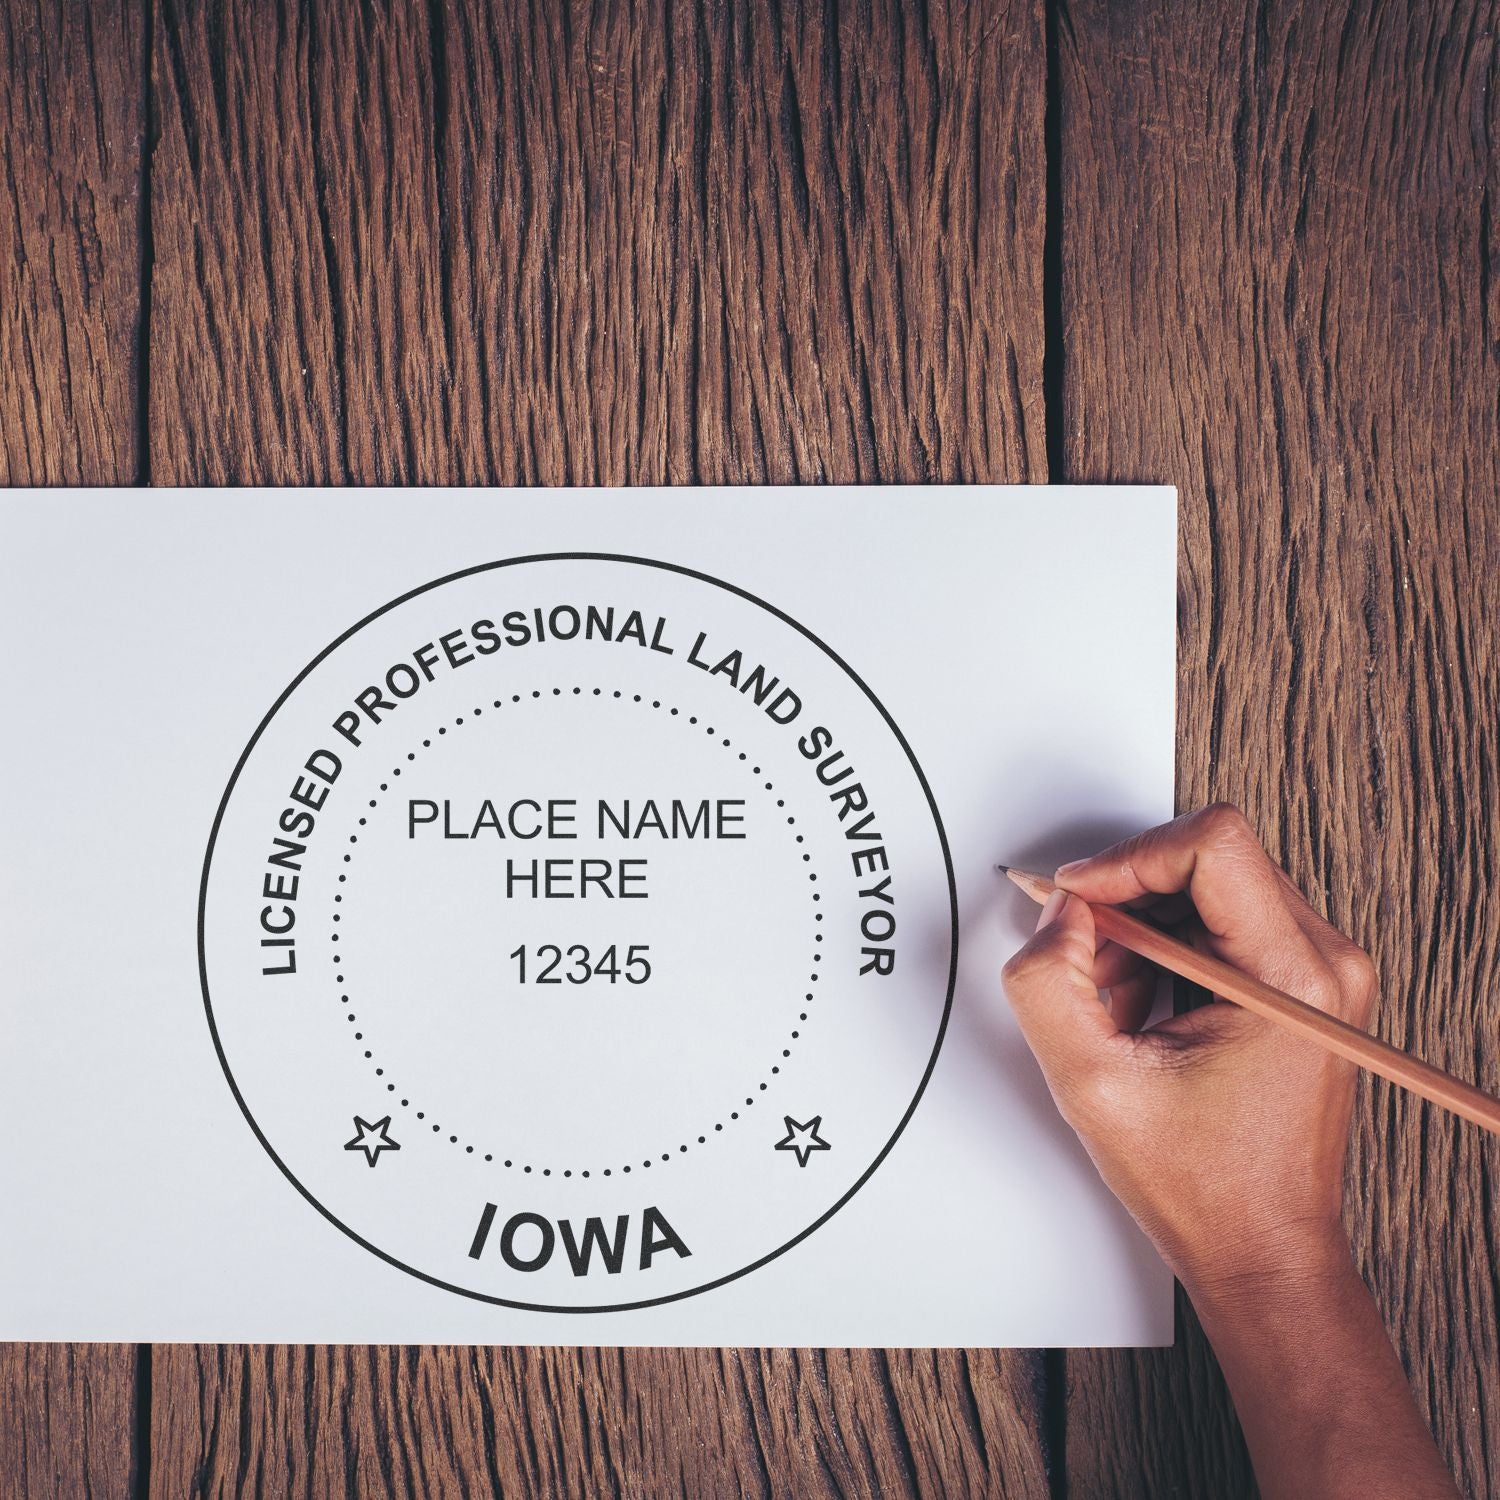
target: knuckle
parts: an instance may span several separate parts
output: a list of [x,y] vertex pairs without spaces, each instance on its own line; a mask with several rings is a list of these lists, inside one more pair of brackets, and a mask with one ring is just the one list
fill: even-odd
[[1247,817],[1237,805],[1226,801],[1215,801],[1202,808],[1199,815],[1203,829],[1210,839],[1226,846],[1241,846],[1252,843],[1258,850],[1260,843]]
[[1368,1003],[1375,990],[1378,977],[1376,967],[1369,953],[1349,942],[1331,955],[1330,962],[1344,995],[1350,999],[1360,1003]]
[[1128,1113],[1129,1104],[1116,1072],[1101,1062],[1079,1057],[1070,1064],[1064,1081],[1071,1120],[1086,1130],[1100,1128],[1118,1120]]
[[1321,1011],[1335,1013],[1340,1009],[1343,990],[1332,965],[1320,967],[1301,982],[1293,991],[1300,998]]
[[1375,991],[1376,975],[1373,963],[1365,953],[1351,944],[1325,949],[1318,957],[1313,968],[1304,978],[1300,989],[1301,997],[1318,1009],[1361,1024],[1369,1015]]

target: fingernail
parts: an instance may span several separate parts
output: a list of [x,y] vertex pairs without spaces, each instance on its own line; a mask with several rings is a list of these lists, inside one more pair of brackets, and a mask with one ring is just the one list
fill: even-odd
[[1067,893],[1061,890],[1053,890],[1049,895],[1041,910],[1038,920],[1036,931],[1041,930],[1055,920],[1062,910],[1067,900]]
[[1068,877],[1080,871],[1087,862],[1086,860],[1077,860],[1062,865],[1057,868],[1054,879],[1060,880]]

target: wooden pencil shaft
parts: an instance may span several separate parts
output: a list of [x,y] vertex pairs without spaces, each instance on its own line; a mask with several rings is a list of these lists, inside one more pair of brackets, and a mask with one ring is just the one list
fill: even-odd
[[[1500,1101],[1472,1085],[1298,999],[1185,944],[1118,907],[1090,904],[1098,932],[1154,963],[1319,1044],[1342,1057],[1445,1108],[1479,1126],[1500,1135]],[[1006,875],[1031,898],[1042,903],[1055,887],[1046,877],[1007,868]]]

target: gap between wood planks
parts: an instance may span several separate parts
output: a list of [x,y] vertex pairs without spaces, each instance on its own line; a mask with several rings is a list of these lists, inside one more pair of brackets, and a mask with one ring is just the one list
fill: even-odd
[[150,335],[154,257],[151,190],[153,157],[159,128],[155,111],[152,62],[154,44],[155,0],[144,0],[141,97],[142,119],[138,203],[138,243],[140,247],[139,298],[135,351],[135,391],[136,483],[143,486],[152,483],[150,437]]
[[[1044,348],[1042,377],[1048,483],[1064,483],[1063,397],[1064,391],[1061,122],[1059,31],[1062,0],[1044,0],[1045,52],[1044,121],[1045,189],[1042,282]],[[153,484],[150,432],[152,287],[155,261],[152,216],[152,164],[160,130],[154,91],[155,0],[144,0],[141,99],[142,121],[138,200],[139,300],[135,344],[135,389],[136,485],[144,487]],[[1042,1429],[1039,1436],[1051,1500],[1068,1500],[1066,1453],[1067,1425],[1066,1350],[1045,1348],[1040,1355]],[[149,1500],[151,1489],[153,1344],[135,1345],[131,1486],[132,1500]],[[439,6],[429,4],[436,99],[440,115],[446,112],[446,63]],[[435,139],[439,177],[446,173],[441,117]],[[440,225],[445,277],[448,273],[448,225]],[[453,332],[445,325],[444,331],[451,363]],[[440,213],[447,199],[439,195]],[[344,437],[347,478],[347,441]]]
[[[1043,400],[1047,478],[1050,484],[1064,484],[1064,377],[1062,165],[1061,161],[1062,99],[1059,40],[1062,0],[1044,0],[1045,49],[1044,142],[1045,190],[1042,266],[1043,280]],[[1066,1350],[1046,1349],[1041,1356],[1041,1448],[1051,1500],[1067,1500],[1067,1383]]]
[[[150,347],[154,246],[152,226],[152,160],[159,130],[155,105],[153,70],[155,0],[144,0],[141,49],[141,143],[138,202],[138,243],[140,248],[139,297],[135,350],[135,389],[136,483],[143,487],[152,483],[150,432]],[[135,1346],[131,1447],[130,1492],[132,1500],[149,1500],[151,1488],[151,1454],[153,1375],[153,1345],[145,1343]]]

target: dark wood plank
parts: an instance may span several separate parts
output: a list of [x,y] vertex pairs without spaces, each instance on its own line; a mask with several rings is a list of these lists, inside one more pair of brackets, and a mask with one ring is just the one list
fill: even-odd
[[9,0],[0,5],[0,175],[4,190],[0,245],[5,267],[0,293],[0,484],[128,483],[136,473],[135,345],[140,304],[139,192],[144,124],[142,6],[129,0],[92,5],[83,0],[51,5]]
[[519,25],[507,10],[455,3],[370,12],[316,4],[288,15],[258,6],[160,7],[155,58],[163,137],[154,164],[153,377],[165,398],[152,415],[157,479],[563,483],[1043,477],[1041,355],[1042,51],[1040,7],[981,5],[922,24],[895,4],[860,9],[832,26],[798,8],[700,14],[689,7],[539,5]]
[[[1067,478],[1174,480],[1181,488],[1179,800],[1239,799],[1312,899],[1373,952],[1384,977],[1380,1034],[1494,1090],[1500,1085],[1500,824],[1500,618],[1494,587],[1500,564],[1500,242],[1494,226],[1500,176],[1495,6],[1482,0],[1362,6],[1110,4],[1068,0],[1059,17]],[[1500,1366],[1495,1277],[1500,1143],[1383,1085],[1363,1087],[1349,1174],[1348,1217],[1362,1259],[1428,1418],[1466,1494],[1500,1494]],[[1186,1318],[1180,1347],[1171,1353],[1070,1355],[1067,1453],[1071,1494],[1236,1496],[1253,1488],[1230,1413],[1197,1328]]]
[[[986,3],[922,18],[892,0],[837,17],[819,7],[537,6],[524,12],[470,3],[201,7],[161,1],[153,49],[162,134],[153,166],[152,464],[162,481],[593,482],[1042,478],[1043,29],[1040,6]],[[1013,1354],[343,1349],[310,1351],[158,1349],[153,1390],[152,1487],[159,1492],[445,1492],[684,1494],[1045,1494],[1036,1358]]]
[[[0,484],[129,483],[138,469],[135,356],[140,282],[139,191],[144,115],[142,12],[139,4],[31,4],[10,0],[0,5],[0,169],[4,205],[0,223]],[[4,1345],[0,1358],[0,1489],[33,1496],[119,1496],[132,1485],[136,1352],[129,1346]]]
[[111,1500],[131,1494],[144,1453],[140,1451],[137,1399],[145,1396],[144,1388],[137,1390],[135,1349],[130,1345],[0,1344],[0,1493],[34,1500],[54,1496],[61,1500]]
[[541,1350],[521,1348],[310,1349],[174,1346],[157,1349],[152,1485],[169,1494],[344,1494],[362,1497],[453,1494],[608,1495],[1045,1495],[1032,1431],[1018,1419],[1034,1403],[1024,1363],[990,1352]]
[[343,394],[330,245],[349,225],[326,218],[314,162],[315,124],[309,11],[249,4],[155,8],[152,78],[159,137],[152,155],[152,277],[150,446],[153,478],[157,483],[338,483],[349,477],[343,458]]

